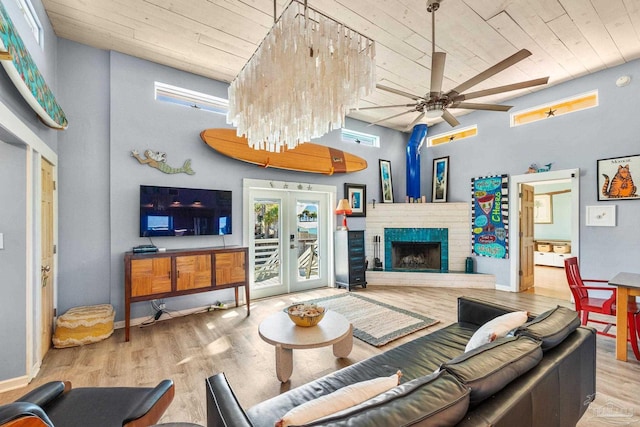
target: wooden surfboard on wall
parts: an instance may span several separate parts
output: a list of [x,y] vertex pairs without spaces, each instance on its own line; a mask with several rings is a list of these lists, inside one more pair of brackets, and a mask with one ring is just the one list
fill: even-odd
[[20,36],[17,32],[9,16],[1,2],[0,3],[0,61],[13,83],[24,98],[45,125],[57,129],[66,129],[68,122],[62,109],[56,101],[54,96],[37,67],[33,59],[27,50]]
[[308,142],[299,145],[295,148],[277,153],[253,149],[249,146],[246,138],[237,136],[235,129],[214,128],[201,131],[201,139],[213,149],[224,155],[235,159],[265,167],[331,175],[335,173],[349,173],[366,169],[367,163],[365,159],[343,151],[322,145]]

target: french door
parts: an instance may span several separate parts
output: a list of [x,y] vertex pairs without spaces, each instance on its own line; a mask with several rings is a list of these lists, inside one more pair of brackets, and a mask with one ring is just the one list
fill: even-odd
[[259,298],[327,286],[331,283],[329,273],[332,267],[330,256],[331,237],[329,231],[333,218],[330,207],[331,194],[319,191],[313,191],[280,189],[250,188],[248,199],[249,211],[244,219],[250,225],[244,229],[249,231],[251,293],[254,298]]

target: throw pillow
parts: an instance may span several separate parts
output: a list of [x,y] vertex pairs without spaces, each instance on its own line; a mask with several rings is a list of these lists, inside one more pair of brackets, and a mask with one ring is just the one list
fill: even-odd
[[293,425],[302,425],[359,404],[395,387],[399,384],[399,381],[402,374],[400,371],[388,377],[382,377],[356,383],[342,388],[332,393],[325,395],[304,403],[290,410],[279,420],[275,423],[275,427],[285,427]]
[[470,397],[470,389],[461,383],[451,374],[445,371],[416,378],[391,389],[360,404],[326,417],[321,418],[299,427],[324,427],[383,426],[456,426],[464,417],[468,410]]
[[516,331],[516,335],[528,336],[538,340],[542,341],[542,350],[546,351],[560,344],[566,337],[580,326],[580,320],[577,312],[571,309],[564,307],[559,306],[541,314],[532,320],[519,327]]
[[524,324],[528,319],[528,313],[525,311],[520,311],[518,312],[513,312],[502,315],[495,318],[481,326],[473,335],[466,346],[465,351],[466,352],[493,341],[498,338],[506,336],[508,332]]

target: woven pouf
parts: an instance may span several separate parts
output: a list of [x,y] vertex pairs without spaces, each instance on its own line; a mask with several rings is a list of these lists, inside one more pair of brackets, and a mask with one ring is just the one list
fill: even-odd
[[112,335],[114,326],[115,311],[110,304],[100,304],[102,305],[85,306],[77,307],[70,309],[64,314],[57,319],[53,342],[55,348],[62,348],[78,346],[97,342],[105,339]]

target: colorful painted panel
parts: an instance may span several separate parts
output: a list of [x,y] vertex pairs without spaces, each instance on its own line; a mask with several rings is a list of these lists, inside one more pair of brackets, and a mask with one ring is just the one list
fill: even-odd
[[508,257],[508,231],[509,227],[508,208],[508,175],[503,175],[473,178],[471,182],[472,198],[472,253],[476,255],[503,259]]
[[24,98],[40,117],[45,124],[51,127],[59,129],[65,129],[68,123],[63,111],[56,101],[54,96],[23,43],[2,3],[0,1],[0,52],[5,51],[9,53],[10,58],[3,57],[0,61],[14,84]]

